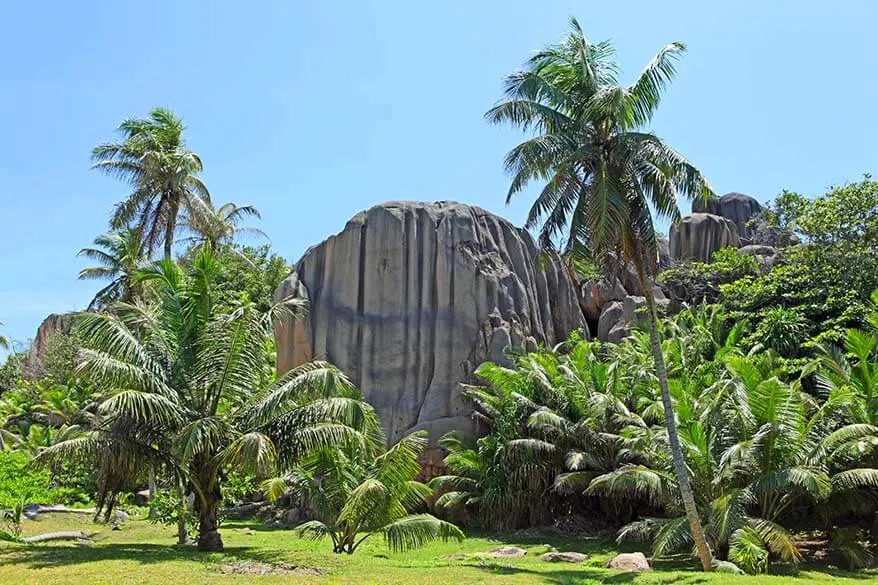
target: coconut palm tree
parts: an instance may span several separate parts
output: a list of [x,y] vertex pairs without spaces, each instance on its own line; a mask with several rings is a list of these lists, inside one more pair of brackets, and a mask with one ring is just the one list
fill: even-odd
[[84,280],[89,279],[110,280],[109,284],[96,293],[89,305],[89,310],[105,307],[117,301],[130,302],[135,292],[132,281],[134,274],[147,259],[140,230],[136,228],[127,227],[116,231],[111,231],[94,239],[94,247],[82,248],[77,256],[83,256],[97,262],[99,266],[87,267],[80,271],[78,278]]
[[99,145],[92,150],[93,168],[126,182],[132,190],[125,200],[117,205],[111,220],[111,226],[117,230],[132,224],[141,232],[146,253],[151,255],[162,245],[165,258],[170,258],[179,216],[182,210],[195,215],[210,207],[210,194],[198,175],[203,169],[201,158],[187,147],[183,137],[184,126],[181,119],[168,109],[156,108],[149,113],[147,118],[130,118],[123,121],[118,128],[123,140]]
[[[0,348],[8,349],[9,347],[9,342],[7,338],[2,335],[0,335]],[[0,323],[1,326],[3,324],[1,323]]]
[[100,503],[110,510],[117,494],[147,469],[171,468],[181,489],[193,493],[198,524],[198,547],[202,550],[220,550],[224,547],[217,528],[224,472],[231,467],[260,475],[273,475],[276,464],[288,465],[313,447],[365,442],[379,424],[373,409],[358,399],[356,389],[338,369],[319,361],[298,366],[266,388],[257,387],[264,351],[276,319],[300,316],[303,308],[299,301],[281,302],[263,315],[247,301],[230,312],[218,312],[211,289],[219,269],[217,255],[205,247],[194,257],[189,273],[168,259],[139,271],[133,283],[150,287],[156,302],[115,303],[110,312],[82,315],[75,326],[84,344],[78,369],[82,378],[97,385],[107,394],[93,421],[76,436],[51,446],[39,456],[48,462],[82,457],[92,460],[102,476]]
[[199,244],[207,244],[215,249],[224,244],[233,244],[239,236],[252,236],[269,238],[264,232],[256,228],[239,226],[240,222],[247,217],[261,218],[257,209],[253,205],[239,206],[233,203],[227,203],[216,209],[209,208],[195,214],[187,214],[182,223],[182,227],[193,234],[186,240]]
[[[426,498],[433,492],[429,487],[415,480],[421,470],[418,458],[427,444],[426,433],[420,432],[406,436],[380,456],[370,452],[329,449],[315,453],[295,469],[297,491],[305,491],[317,518],[297,526],[300,536],[317,540],[328,536],[333,542],[333,552],[353,554],[361,544],[373,535],[381,534],[389,548],[395,551],[404,551],[420,547],[433,540],[463,539],[464,535],[455,525],[438,519],[431,515],[413,513],[425,505]],[[274,493],[284,491],[287,486],[283,481],[280,490],[275,484]]]
[[562,43],[548,47],[529,60],[525,70],[506,77],[505,99],[485,114],[492,123],[509,123],[538,134],[515,147],[506,157],[506,167],[512,176],[507,202],[533,180],[544,184],[528,215],[526,227],[539,227],[539,239],[544,247],[554,247],[558,238],[566,233],[561,244],[566,253],[587,255],[606,265],[609,258],[620,258],[635,265],[646,297],[651,346],[656,376],[660,387],[675,470],[691,532],[704,570],[712,570],[711,554],[704,535],[689,482],[677,432],[662,352],[652,285],[656,270],[657,240],[651,208],[661,217],[675,221],[679,216],[677,197],[707,197],[712,193],[701,173],[682,156],[644,128],[659,105],[665,87],[675,74],[674,64],[686,47],[674,42],[661,49],[631,86],[618,84],[618,66],[612,59],[615,50],[609,42],[591,43],[574,18],[571,32]]

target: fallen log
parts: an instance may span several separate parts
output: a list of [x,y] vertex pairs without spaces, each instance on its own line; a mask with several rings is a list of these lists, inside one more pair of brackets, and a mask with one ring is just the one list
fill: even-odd
[[59,505],[48,506],[36,504],[32,504],[25,507],[23,511],[24,516],[32,520],[43,514],[58,513],[87,514],[93,515],[96,512],[94,508],[88,509],[69,508],[65,506]]
[[29,544],[52,541],[74,540],[80,542],[93,542],[92,536],[81,531],[64,531],[60,532],[48,533],[22,538],[18,540],[24,544]]

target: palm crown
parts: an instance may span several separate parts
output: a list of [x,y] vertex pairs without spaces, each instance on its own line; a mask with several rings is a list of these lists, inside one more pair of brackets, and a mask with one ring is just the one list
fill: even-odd
[[571,33],[563,43],[548,47],[530,59],[525,69],[508,76],[505,81],[506,98],[485,115],[493,123],[509,123],[538,133],[509,152],[504,163],[512,176],[507,201],[534,180],[544,184],[527,217],[526,227],[540,227],[539,238],[544,247],[554,247],[558,236],[569,229],[563,248],[569,252],[600,254],[621,249],[633,257],[642,247],[654,257],[656,238],[650,208],[671,221],[679,216],[676,196],[707,197],[711,191],[703,176],[682,156],[651,133],[637,130],[649,122],[660,102],[664,88],[675,72],[674,62],[686,49],[681,43],[672,43],[661,49],[631,86],[619,86],[613,46],[608,42],[592,43],[584,34],[575,18],[571,20]]
[[210,203],[210,194],[198,175],[203,169],[199,156],[187,147],[182,135],[184,130],[182,120],[165,108],[155,108],[145,119],[133,118],[123,120],[118,129],[124,140],[95,146],[92,153],[93,167],[128,183],[132,190],[125,200],[117,205],[110,223],[115,229],[134,224],[142,235],[146,251],[151,255],[159,246],[163,246],[165,257],[170,257],[179,215],[183,209],[193,214],[201,213]]
[[79,274],[78,279],[89,279],[110,280],[109,284],[96,293],[89,305],[90,310],[120,301],[131,302],[133,293],[133,275],[146,259],[140,229],[127,227],[116,231],[111,231],[94,239],[94,247],[83,248],[78,254],[96,262],[97,266],[84,268]]

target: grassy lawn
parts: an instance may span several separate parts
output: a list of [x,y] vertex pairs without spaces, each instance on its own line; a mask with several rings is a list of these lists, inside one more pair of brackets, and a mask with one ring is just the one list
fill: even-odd
[[[289,531],[268,530],[255,523],[226,523],[221,531],[227,548],[224,554],[206,554],[174,547],[174,530],[134,520],[118,532],[92,524],[87,516],[59,515],[25,523],[25,535],[61,530],[98,531],[93,545],[45,544],[26,546],[0,542],[0,584],[57,585],[138,583],[142,584],[285,583],[331,584],[338,583],[413,584],[594,584],[598,583],[653,584],[795,583],[803,585],[814,583],[852,584],[878,581],[878,573],[848,573],[822,568],[806,568],[794,574],[754,577],[715,574],[707,575],[670,564],[658,564],[655,571],[639,574],[622,574],[602,568],[606,560],[618,551],[612,543],[597,539],[572,538],[549,533],[474,536],[462,543],[438,543],[411,553],[397,554],[386,551],[379,537],[352,556],[331,554],[328,542],[315,543],[301,540]],[[230,564],[239,563],[284,563],[302,568],[294,574],[258,576],[226,573]],[[589,553],[591,560],[579,565],[545,563],[537,558],[550,544],[558,549]],[[505,544],[522,546],[530,552],[525,558],[480,560],[463,555],[488,551]]]

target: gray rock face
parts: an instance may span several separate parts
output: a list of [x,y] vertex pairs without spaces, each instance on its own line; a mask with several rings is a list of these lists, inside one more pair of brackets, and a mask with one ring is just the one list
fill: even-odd
[[646,299],[642,296],[627,296],[623,302],[623,313],[622,317],[626,322],[631,323],[644,319],[646,308]]
[[276,290],[276,299],[292,295],[310,301],[309,317],[299,322],[280,326],[276,332],[279,372],[284,372],[312,358],[327,359],[347,373],[380,415],[390,442],[413,430],[426,429],[434,439],[451,429],[470,430],[469,408],[460,400],[460,382],[471,382],[474,369],[486,360],[505,362],[504,347],[559,343],[573,330],[585,326],[576,287],[557,257],[543,260],[529,233],[482,209],[455,203],[390,202],[372,208],[350,219],[342,232],[309,249],[297,264],[295,272]]
[[615,292],[615,288],[621,286],[618,282],[611,284],[606,278],[590,279],[582,284],[580,289],[581,293],[581,304],[582,310],[585,316],[590,319],[598,319],[602,309],[607,302],[611,300]]
[[734,222],[721,216],[704,213],[694,213],[690,216],[684,217],[677,223],[671,226],[670,233],[670,250],[672,258],[676,260],[693,260],[705,262],[709,260],[714,252],[725,247],[739,247],[741,242]]
[[741,247],[739,253],[753,255],[759,264],[761,272],[766,272],[770,270],[774,264],[778,253],[778,248],[766,245],[754,244]]
[[751,229],[747,224],[749,220],[757,215],[763,210],[763,206],[753,197],[741,193],[731,192],[720,197],[711,199],[704,203],[696,200],[692,206],[693,213],[706,213],[721,216],[732,221],[736,226],[739,237],[743,240],[749,242],[752,236]]
[[50,338],[57,334],[67,335],[71,332],[75,318],[76,313],[53,314],[47,315],[38,328],[30,350],[22,365],[21,374],[26,379],[38,379],[45,374],[43,363]]
[[620,340],[614,339],[610,339],[610,333],[623,318],[623,303],[619,301],[614,301],[605,305],[604,306],[598,321],[597,338],[603,341],[608,341],[617,342]]

